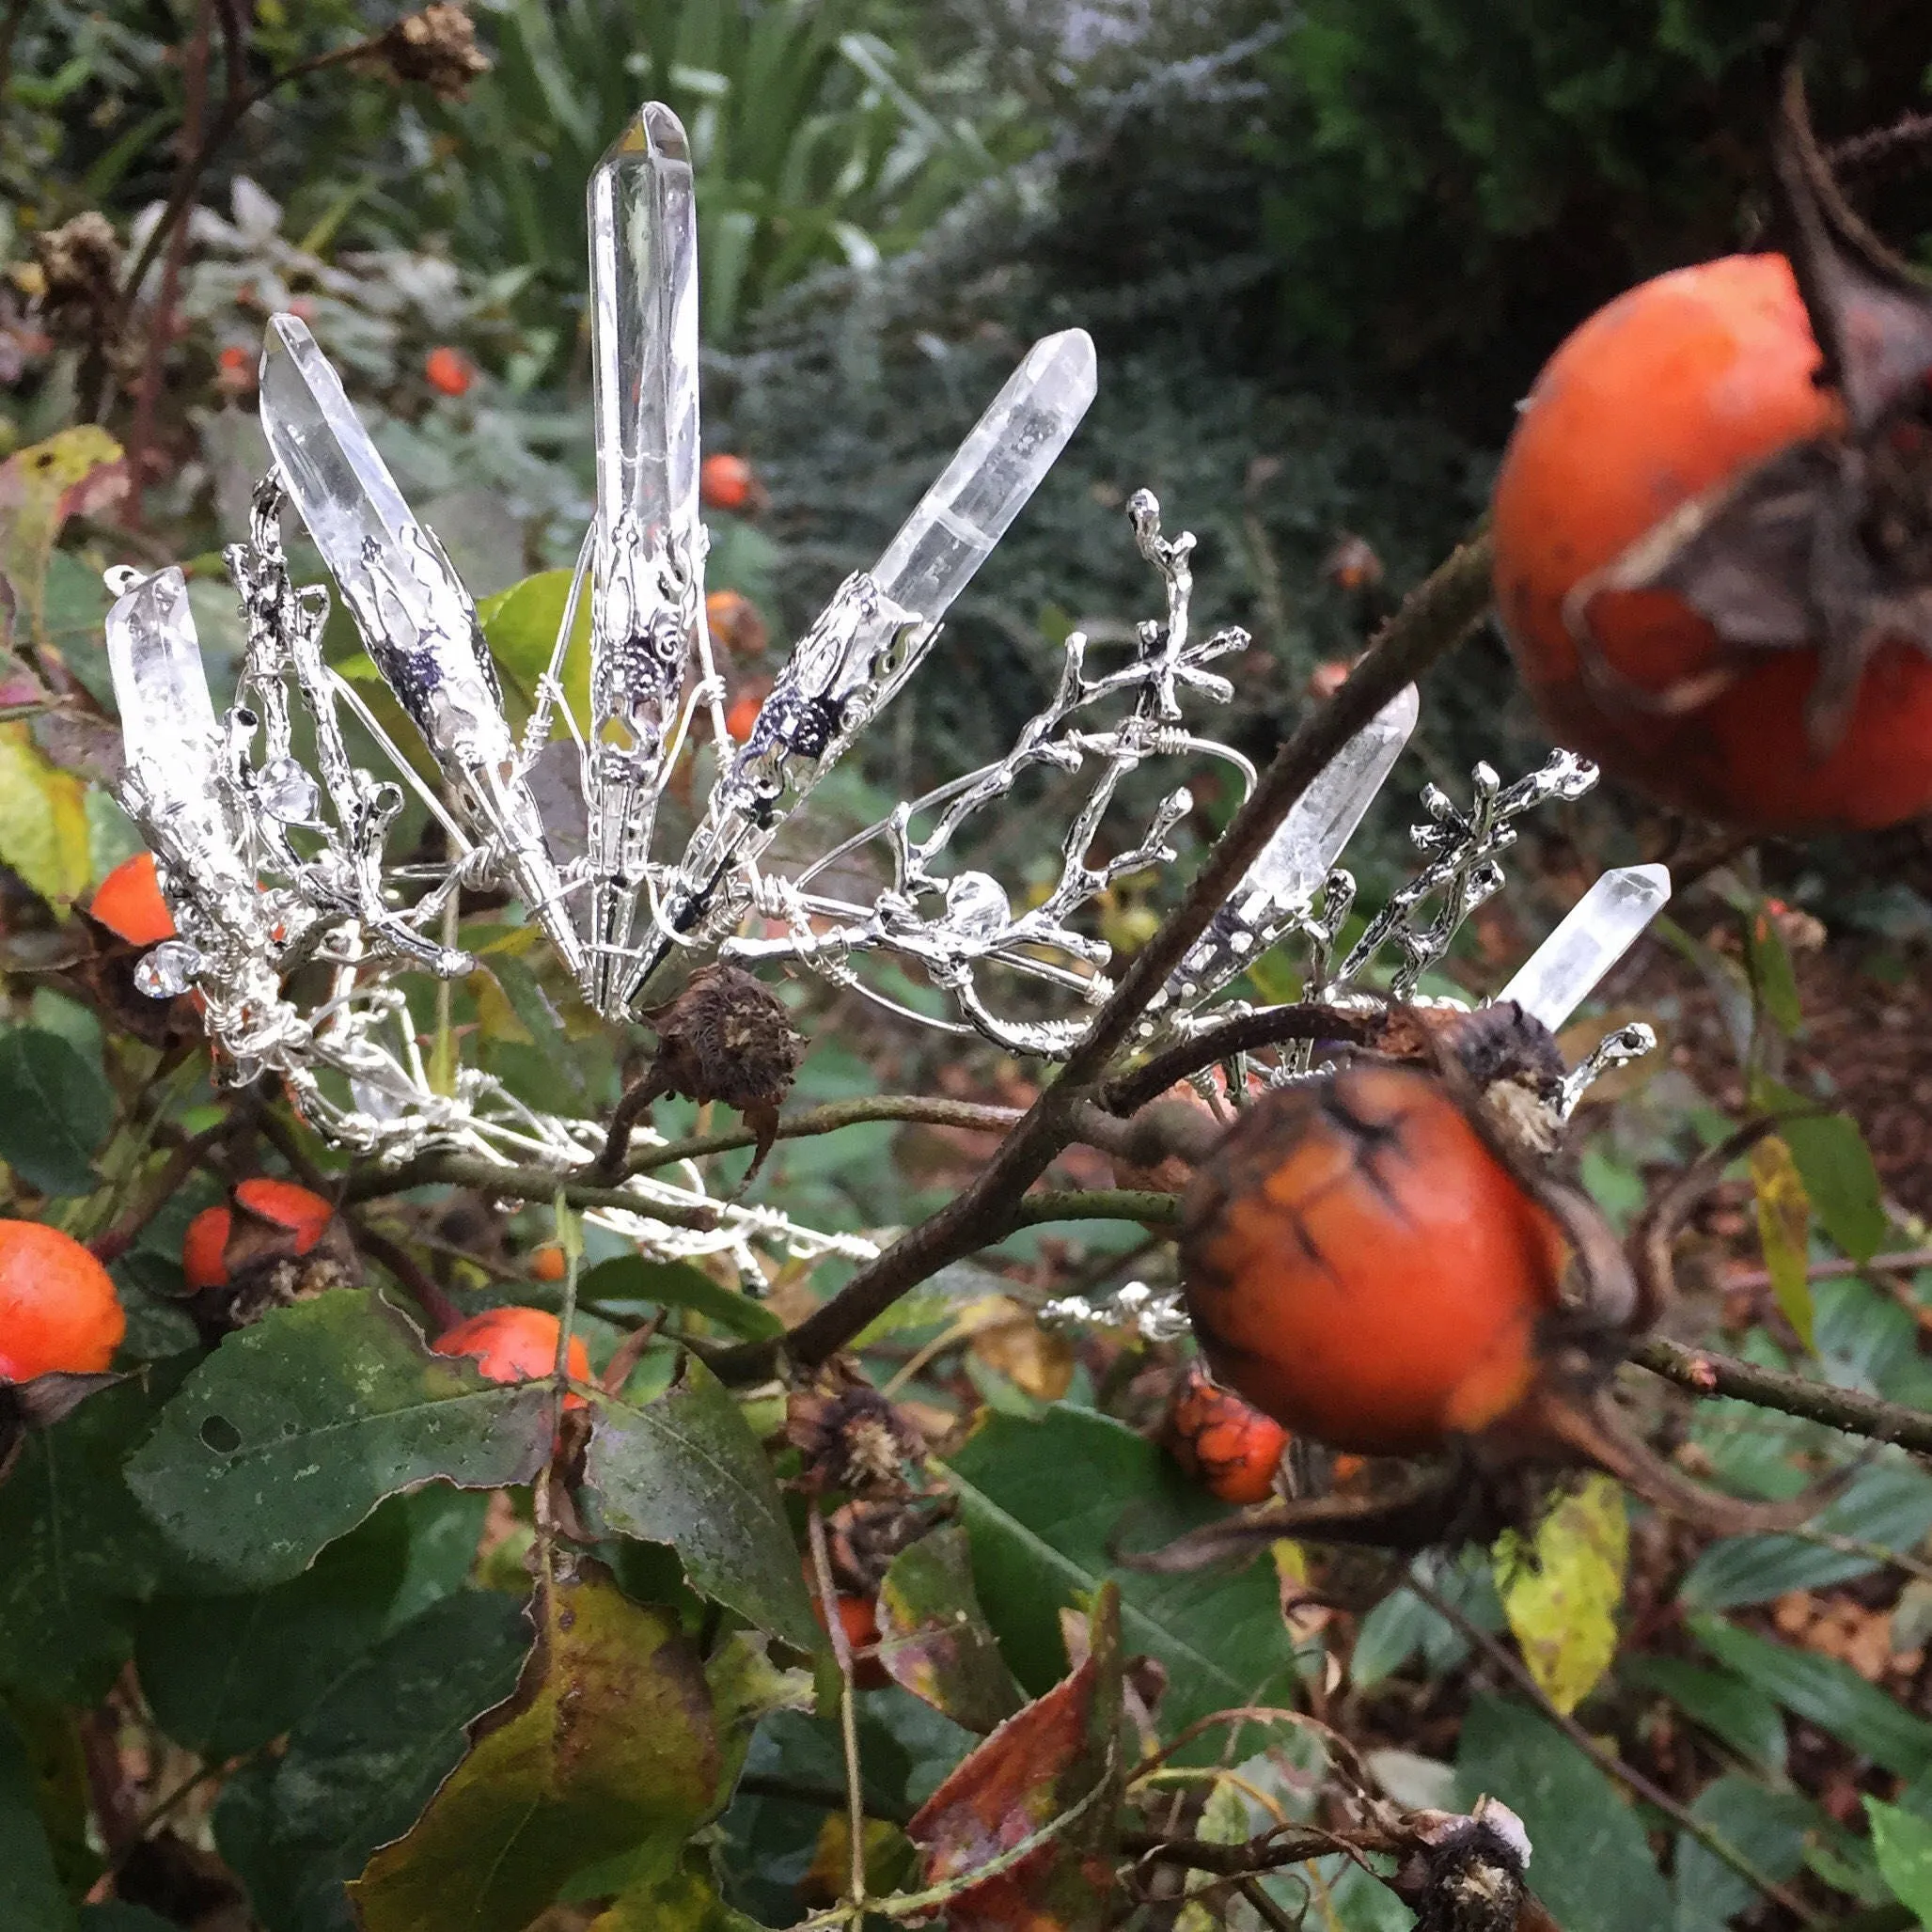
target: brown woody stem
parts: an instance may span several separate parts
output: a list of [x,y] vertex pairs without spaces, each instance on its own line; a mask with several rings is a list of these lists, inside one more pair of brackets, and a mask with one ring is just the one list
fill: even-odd
[[1305,716],[1210,853],[1180,905],[1133,959],[1082,1042],[967,1189],[859,1270],[842,1290],[777,1344],[749,1344],[722,1358],[720,1373],[751,1380],[770,1374],[781,1351],[802,1369],[814,1367],[843,1347],[903,1294],[944,1266],[1010,1234],[1019,1223],[1020,1199],[1074,1136],[1074,1106],[1132,1041],[1139,1017],[1248,871],[1290,809],[1344,745],[1410,682],[1466,638],[1490,607],[1492,552],[1484,536],[1462,546],[1408,597],[1335,697]]

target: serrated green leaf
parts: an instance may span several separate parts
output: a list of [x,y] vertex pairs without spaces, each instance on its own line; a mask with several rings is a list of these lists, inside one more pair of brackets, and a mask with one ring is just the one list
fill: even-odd
[[100,1182],[91,1163],[114,1124],[114,1097],[97,1067],[88,1063],[66,1040],[43,1029],[17,1028],[0,1035],[0,1155],[32,1188],[54,1197],[89,1194]]
[[102,1696],[131,1654],[134,1608],[161,1585],[170,1552],[122,1481],[122,1466],[132,1446],[148,1432],[160,1403],[179,1385],[181,1370],[161,1367],[99,1392],[52,1428],[28,1432],[14,1468],[0,1492],[0,1684],[85,1705]]
[[1932,1923],[1932,1823],[1903,1809],[1866,1796],[1863,1801],[1871,1828],[1873,1847],[1880,1872],[1895,1896],[1924,1924]]
[[1024,1698],[1001,1655],[974,1589],[968,1537],[957,1525],[945,1525],[912,1544],[894,1559],[880,1587],[878,1660],[896,1682],[969,1730],[990,1732],[1020,1707]]
[[1464,1809],[1486,1793],[1501,1799],[1522,1819],[1533,1848],[1532,1880],[1536,1893],[1565,1932],[1619,1932],[1668,1924],[1671,1901],[1647,1844],[1642,1824],[1608,1777],[1552,1724],[1526,1708],[1481,1693],[1473,1697],[1461,1732],[1456,1763]]
[[[1820,1817],[1814,1805],[1793,1793],[1769,1790],[1747,1778],[1728,1774],[1704,1788],[1690,1806],[1691,1816],[1715,1832],[1771,1881],[1783,1883],[1803,1866],[1808,1838]],[[1679,1834],[1673,1869],[1674,1932],[1722,1932],[1760,1898],[1755,1887],[1688,1832]]]
[[1693,1616],[1687,1621],[1691,1634],[1714,1657],[1800,1717],[1844,1741],[1861,1755],[1902,1777],[1912,1778],[1932,1768],[1932,1723],[1905,1708],[1839,1660],[1776,1643],[1712,1616]]
[[1774,1774],[1783,1772],[1787,1742],[1783,1718],[1776,1702],[1754,1685],[1729,1672],[1704,1667],[1682,1658],[1633,1656],[1621,1660],[1618,1673],[1631,1683],[1668,1697],[1688,1716],[1752,1764]]
[[293,1730],[280,1757],[259,1756],[225,1786],[212,1821],[221,1854],[246,1884],[257,1914],[276,1932],[354,1932],[346,1888],[378,1846],[403,1834],[464,1753],[464,1724],[510,1694],[529,1642],[529,1627],[517,1603],[495,1593],[461,1591],[404,1625],[347,1670]]
[[640,1301],[690,1309],[715,1321],[735,1336],[753,1341],[772,1340],[784,1332],[783,1324],[769,1308],[740,1292],[724,1287],[689,1264],[649,1261],[633,1254],[605,1260],[586,1272],[579,1281],[579,1299],[586,1305]]
[[1609,1669],[1617,1647],[1616,1613],[1623,1597],[1629,1532],[1622,1487],[1608,1476],[1590,1475],[1574,1490],[1560,1494],[1537,1525],[1531,1541],[1507,1531],[1497,1547],[1498,1584],[1506,1617],[1532,1676],[1559,1711],[1568,1714],[1589,1694]]
[[555,1395],[548,1378],[506,1387],[484,1380],[471,1360],[430,1352],[411,1322],[372,1290],[340,1289],[275,1312],[233,1335],[192,1373],[127,1468],[129,1484],[175,1546],[243,1587],[260,1588],[298,1575],[326,1544],[354,1528],[385,1497],[439,1478],[466,1488],[493,1488],[530,1481],[551,1448]]
[[678,1381],[658,1399],[638,1408],[610,1396],[594,1396],[595,1417],[586,1460],[586,1484],[601,1497],[605,1517],[619,1533],[673,1546],[694,1588],[738,1611],[758,1626],[801,1649],[815,1649],[821,1641],[775,1478],[757,1437],[730,1394],[701,1361],[686,1357]]
[[4,1709],[0,1709],[0,1924],[40,1932],[71,1932],[77,1924],[74,1908],[60,1885],[53,1852],[35,1801],[35,1781],[26,1747]]
[[[1146,1549],[1225,1513],[1183,1478],[1155,1445],[1115,1421],[1090,1411],[1057,1406],[1038,1422],[994,1414],[955,1454],[949,1471],[970,1539],[979,1594],[1013,1673],[1029,1691],[1045,1691],[1064,1671],[1059,1610],[1091,1600],[1106,1579],[1120,1583],[1125,1646],[1155,1657],[1170,1673],[1162,1722],[1172,1730],[1231,1704],[1280,1703],[1293,1696],[1296,1679],[1293,1646],[1280,1616],[1278,1589],[1271,1566],[1261,1561],[1239,1572],[1164,1576],[1117,1568],[1110,1551],[1117,1539]],[[1216,1736],[1191,1761],[1218,1758],[1225,1741]]]
[[[1703,1549],[1679,1586],[1678,1600],[1689,1610],[1713,1610],[1768,1601],[1790,1591],[1814,1589],[1867,1574],[1879,1566],[1879,1560],[1831,1548],[1796,1535],[1756,1535],[1721,1539]],[[1932,1528],[1932,1477],[1904,1462],[1866,1469],[1813,1522],[1812,1529],[1883,1547],[1910,1551]]]
[[144,1694],[158,1724],[175,1742],[209,1757],[227,1758],[248,1751],[291,1729],[338,1677],[383,1635],[408,1561],[409,1521],[397,1498],[350,1534],[324,1548],[307,1570],[286,1583],[247,1595],[218,1597],[156,1596],[139,1617],[134,1658]]
[[631,1604],[597,1565],[586,1563],[579,1577],[539,1593],[539,1637],[510,1698],[472,1726],[472,1748],[405,1837],[381,1849],[349,1889],[366,1932],[521,1932],[579,1868],[634,1848],[661,1845],[666,1867],[673,1863],[690,1834],[724,1802],[727,1760],[699,1659],[666,1612]]
[[1810,1202],[1790,1148],[1782,1138],[1769,1134],[1751,1148],[1749,1158],[1761,1248],[1777,1303],[1809,1352],[1815,1349],[1814,1307],[1808,1272]]

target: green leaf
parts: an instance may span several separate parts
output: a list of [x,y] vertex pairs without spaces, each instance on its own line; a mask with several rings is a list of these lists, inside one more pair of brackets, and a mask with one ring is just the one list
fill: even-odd
[[877,1651],[881,1663],[895,1681],[965,1727],[983,1733],[994,1729],[1019,1708],[1024,1699],[1004,1660],[975,1592],[968,1538],[959,1527],[947,1524],[919,1539],[894,1558],[880,1587],[877,1614],[883,1638]]
[[1781,1114],[1780,1133],[1788,1145],[1811,1203],[1830,1239],[1854,1260],[1866,1261],[1883,1246],[1889,1227],[1877,1170],[1859,1125],[1848,1114],[1815,1112],[1815,1103],[1787,1087],[1761,1079],[1754,1090],[1757,1103]]
[[1873,1846],[1880,1871],[1894,1895],[1924,1924],[1932,1924],[1932,1823],[1897,1806],[1887,1804],[1868,1796],[1863,1800],[1871,1827]]
[[497,1593],[460,1591],[406,1624],[350,1668],[296,1726],[281,1757],[259,1757],[227,1783],[212,1820],[220,1853],[245,1882],[258,1915],[276,1932],[353,1932],[354,1923],[344,1887],[380,1846],[403,1834],[463,1755],[466,1722],[511,1692],[530,1633],[519,1605]]
[[1694,1615],[1688,1622],[1692,1635],[1714,1657],[1800,1717],[1835,1736],[1884,1768],[1908,1779],[1932,1768],[1932,1723],[1909,1711],[1837,1660],[1776,1643],[1714,1617]]
[[811,1650],[822,1642],[775,1478],[757,1437],[729,1392],[701,1362],[687,1356],[677,1382],[659,1398],[639,1408],[608,1396],[593,1397],[596,1414],[586,1461],[586,1483],[601,1496],[605,1517],[619,1533],[675,1547],[692,1586],[798,1648]]
[[100,1184],[91,1163],[114,1124],[114,1098],[102,1075],[65,1040],[43,1029],[19,1028],[0,1035],[0,1156],[33,1188],[55,1197],[89,1194]]
[[[1703,1549],[1679,1586],[1678,1598],[1687,1610],[1712,1610],[1768,1601],[1794,1590],[1814,1589],[1867,1574],[1880,1566],[1877,1560],[1830,1548],[1797,1535],[1756,1535],[1722,1539]],[[1900,1461],[1865,1469],[1814,1522],[1814,1530],[1904,1551],[1914,1549],[1932,1526],[1932,1479],[1917,1467]]]
[[1727,1671],[1716,1670],[1675,1657],[1627,1656],[1618,1664],[1621,1677],[1670,1699],[1685,1713],[1748,1761],[1768,1772],[1783,1774],[1786,1761],[1787,1744],[1783,1717],[1776,1702],[1754,1685]]
[[[1770,1880],[1783,1883],[1802,1867],[1809,1836],[1820,1816],[1809,1801],[1789,1792],[1775,1792],[1741,1776],[1728,1775],[1704,1787],[1690,1807],[1692,1816],[1716,1833]],[[1673,1878],[1675,1902],[1674,1932],[1722,1932],[1760,1898],[1756,1888],[1689,1833],[1679,1833]]]
[[71,1932],[77,1924],[74,1908],[61,1887],[52,1848],[36,1805],[34,1775],[26,1748],[5,1711],[0,1709],[0,1924],[40,1932]]
[[643,1301],[665,1307],[685,1307],[706,1316],[734,1335],[752,1341],[771,1340],[784,1332],[783,1323],[767,1306],[742,1293],[721,1286],[690,1264],[652,1262],[632,1254],[599,1263],[584,1274],[579,1282],[579,1300],[587,1305]]
[[587,1932],[764,1932],[757,1923],[723,1904],[715,1878],[696,1861],[688,1861],[674,1873],[628,1888],[589,1926]]
[[1616,1612],[1623,1599],[1629,1531],[1621,1486],[1605,1475],[1590,1475],[1573,1490],[1560,1494],[1539,1522],[1531,1543],[1508,1531],[1497,1546],[1499,1590],[1509,1624],[1533,1677],[1553,1704],[1565,1715],[1572,1712],[1609,1670],[1617,1647]]
[[1779,1032],[1788,1036],[1797,1031],[1802,1021],[1801,1000],[1790,954],[1775,920],[1763,903],[1746,914],[1745,924],[1748,966],[1758,1004]]
[[[1181,1476],[1156,1446],[1115,1421],[1089,1411],[1058,1406],[1037,1422],[994,1414],[956,1453],[950,1471],[972,1544],[973,1572],[1009,1665],[1029,1691],[1045,1691],[1064,1671],[1059,1609],[1091,1600],[1106,1579],[1119,1581],[1125,1647],[1155,1657],[1170,1673],[1162,1723],[1170,1730],[1233,1704],[1280,1703],[1292,1696],[1296,1680],[1294,1649],[1281,1622],[1272,1566],[1261,1562],[1237,1574],[1156,1575],[1115,1568],[1109,1548],[1117,1538],[1144,1549],[1226,1513]],[[1202,1740],[1202,1756],[1217,1759],[1227,1740],[1219,1736]]]
[[290,1730],[338,1676],[382,1636],[407,1562],[410,1525],[396,1498],[349,1535],[324,1548],[310,1568],[289,1581],[255,1594],[214,1598],[163,1596],[150,1601],[139,1618],[135,1659],[143,1691],[159,1725],[175,1742],[207,1756],[225,1758],[242,1754]]
[[1811,1204],[1789,1145],[1777,1135],[1767,1135],[1751,1149],[1749,1160],[1761,1248],[1777,1303],[1808,1351],[1815,1352],[1814,1306],[1808,1271]]
[[[573,573],[566,568],[538,573],[479,601],[477,608],[486,642],[504,677],[530,705],[535,703],[539,681],[548,668],[568,599]],[[582,728],[589,727],[589,644],[591,601],[587,593],[580,600],[562,673],[568,704]]]
[[18,1462],[0,1493],[0,1684],[87,1705],[104,1694],[131,1653],[134,1607],[161,1585],[169,1552],[122,1481],[122,1465],[181,1374],[159,1367],[95,1394],[54,1427],[26,1434]]
[[1463,1723],[1456,1762],[1465,1810],[1484,1793],[1499,1798],[1522,1818],[1533,1848],[1532,1880],[1536,1893],[1565,1932],[1624,1932],[1668,1924],[1671,1901],[1648,1847],[1642,1824],[1609,1778],[1564,1736],[1532,1711],[1478,1693]]
[[578,1868],[636,1846],[658,1846],[668,1868],[688,1838],[723,1802],[726,1759],[700,1662],[666,1612],[631,1604],[596,1564],[585,1563],[578,1578],[540,1593],[539,1638],[511,1697],[472,1726],[472,1748],[405,1837],[381,1849],[349,1890],[366,1932],[522,1932]]
[[258,1588],[297,1576],[326,1544],[355,1527],[386,1495],[440,1478],[470,1489],[527,1483],[550,1452],[555,1394],[548,1378],[506,1387],[485,1381],[472,1361],[432,1353],[408,1319],[370,1290],[341,1289],[278,1311],[229,1336],[188,1378],[128,1468],[128,1483],[177,1547],[227,1576],[235,1586]]

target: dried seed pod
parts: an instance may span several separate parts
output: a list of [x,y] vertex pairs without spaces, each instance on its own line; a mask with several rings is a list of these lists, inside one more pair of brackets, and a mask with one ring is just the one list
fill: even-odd
[[641,1086],[650,1098],[677,1094],[700,1102],[720,1101],[738,1109],[759,1135],[754,1159],[742,1186],[747,1186],[762,1166],[776,1136],[778,1111],[804,1056],[805,1044],[777,996],[752,974],[727,963],[715,962],[699,970],[672,1001],[644,1015],[659,1035],[658,1052]]
[[919,1434],[890,1403],[846,1364],[835,1361],[822,1370],[814,1387],[793,1391],[789,1397],[785,1435],[805,1459],[800,1481],[813,1494],[836,1489],[869,1499],[904,1499],[915,1492],[904,1467],[923,1452]]
[[1522,1823],[1507,1806],[1484,1796],[1469,1815],[1422,1812],[1410,1817],[1420,1843],[1389,1884],[1418,1914],[1415,1932],[1553,1932],[1552,1923],[1530,1893],[1526,1876],[1531,1860],[1531,1843]]
[[349,1234],[328,1201],[295,1183],[258,1176],[237,1184],[229,1203],[204,1210],[188,1225],[181,1257],[188,1288],[187,1308],[205,1336],[212,1339],[255,1322],[270,1311],[361,1280],[360,1262]]

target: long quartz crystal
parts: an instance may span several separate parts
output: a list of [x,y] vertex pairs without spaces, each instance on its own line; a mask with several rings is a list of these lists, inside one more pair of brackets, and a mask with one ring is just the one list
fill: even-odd
[[[118,797],[166,870],[173,894],[192,901],[211,928],[195,933],[202,940],[227,934],[246,948],[266,944],[253,874],[243,858],[221,769],[223,738],[211,699],[183,574],[173,566],[130,586],[111,606],[104,624],[108,662],[121,725],[125,766]],[[200,956],[184,938],[157,947],[152,991],[168,994],[184,990]]]
[[1240,884],[1170,979],[1155,1007],[1192,1005],[1212,996],[1253,963],[1321,888],[1375,796],[1388,779],[1419,720],[1419,694],[1411,684],[1397,694],[1363,729],[1343,746],[1287,814]]
[[590,687],[592,726],[586,760],[591,892],[589,970],[592,1002],[608,1011],[630,937],[677,707],[688,668],[699,591],[698,271],[692,169],[684,129],[668,106],[647,103],[593,173],[588,189],[597,479]]
[[260,371],[260,419],[282,480],[336,581],[376,667],[421,733],[444,773],[491,835],[505,872],[572,971],[581,970],[578,940],[562,902],[563,885],[549,853],[534,795],[514,771],[512,739],[474,605],[433,534],[416,521],[307,327],[291,315],[275,315],[268,325]]
[[[873,567],[848,578],[788,661],[754,721],[748,740],[716,782],[659,914],[668,933],[689,933],[706,914],[729,868],[758,856],[789,815],[911,676],[929,648],[947,611],[1046,475],[1085,415],[1096,390],[1096,360],[1091,337],[1076,328],[1036,342]],[[630,1005],[674,942],[661,930],[645,945],[622,990],[620,1005]]]
[[1558,1031],[1668,902],[1673,887],[1668,869],[1657,863],[1613,870],[1602,875],[1512,979],[1498,998],[1516,1001],[1553,1031]]

